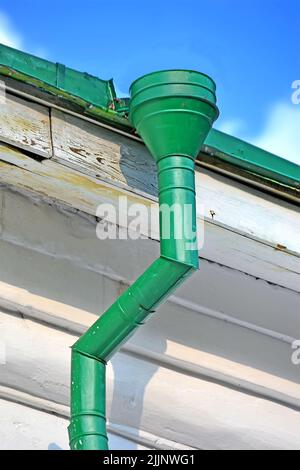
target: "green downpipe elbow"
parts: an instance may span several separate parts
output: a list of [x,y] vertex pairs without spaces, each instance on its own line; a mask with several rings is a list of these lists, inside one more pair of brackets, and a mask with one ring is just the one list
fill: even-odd
[[130,120],[143,139],[156,161],[158,174],[160,217],[160,239],[161,255],[115,302],[89,329],[72,347],[71,388],[71,419],[69,427],[70,447],[74,450],[108,450],[106,426],[105,370],[107,362],[113,355],[155,311],[182,282],[198,268],[198,261],[194,166],[196,157],[218,113],[215,94],[215,84],[208,76],[194,71],[171,70],[158,72],[143,76],[131,85]]

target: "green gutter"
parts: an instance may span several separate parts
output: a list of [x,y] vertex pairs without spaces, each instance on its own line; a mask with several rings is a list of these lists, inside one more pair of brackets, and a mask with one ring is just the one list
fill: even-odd
[[202,150],[211,155],[219,157],[224,161],[232,164],[241,168],[260,175],[283,184],[300,189],[300,166],[248,143],[219,131],[212,129],[205,141],[205,144]]
[[0,64],[25,76],[33,78],[57,90],[63,90],[65,93],[76,96],[87,102],[91,103],[104,109],[108,109],[110,104],[116,96],[113,84],[111,80],[105,81],[86,73],[82,73],[58,63],[54,63],[14,49],[4,46],[0,46]]
[[[114,87],[112,80],[106,81],[61,65],[53,63],[0,44],[0,74],[7,76],[26,84],[34,86],[40,90],[61,98],[80,107],[84,114],[122,129],[130,134],[135,132],[126,117],[128,110],[128,99],[116,99]],[[234,137],[213,129],[212,128],[201,151],[209,155],[218,157],[220,160],[264,178],[295,189],[300,189],[300,166]]]
[[113,83],[113,80],[105,81],[86,73],[79,72],[63,65],[58,63],[54,63],[0,44],[0,74],[14,79],[21,82],[35,87],[42,91],[61,98],[78,106],[86,113],[98,119],[110,122],[118,127],[124,125],[124,120],[122,117],[124,105],[124,100],[117,99]]
[[194,167],[196,156],[218,113],[215,103],[215,85],[210,78],[197,72],[183,71],[164,71],[145,76],[134,82],[131,87],[130,117],[132,122],[150,150],[157,163],[159,190],[161,255],[116,301],[72,347],[71,398],[71,420],[69,428],[70,448],[76,450],[104,450],[108,448],[105,409],[105,371],[106,363],[112,356],[156,310],[180,284],[198,268],[198,261]]

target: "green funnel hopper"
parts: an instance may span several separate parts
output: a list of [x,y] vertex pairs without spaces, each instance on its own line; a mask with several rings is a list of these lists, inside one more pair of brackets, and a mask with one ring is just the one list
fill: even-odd
[[216,88],[214,81],[206,75],[195,71],[181,70],[169,70],[156,72],[143,76],[135,81],[130,88],[131,97],[130,106],[130,121],[144,141],[153,156],[157,161],[166,156],[175,155],[184,155],[196,158],[206,137],[218,115],[215,92]]

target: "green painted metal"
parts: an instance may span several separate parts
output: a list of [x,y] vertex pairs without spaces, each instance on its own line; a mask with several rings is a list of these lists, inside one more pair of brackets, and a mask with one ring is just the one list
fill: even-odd
[[[194,162],[206,137],[218,115],[218,110],[216,106],[215,83],[207,76],[198,72],[181,70],[175,71],[167,71],[155,72],[140,78],[131,85],[130,119],[157,162],[160,206],[172,207],[176,204],[191,207],[194,202],[195,195],[194,178]],[[187,224],[183,219],[181,226],[175,219],[170,227],[170,237],[166,237],[161,232],[161,244],[163,256],[197,267],[198,257],[196,238],[196,219],[193,212]],[[169,223],[165,223],[163,219],[164,211],[161,211],[161,228],[169,227]],[[186,251],[187,244],[196,248]],[[180,231],[183,235],[176,237],[176,232]]]
[[[156,73],[145,76],[134,82],[131,88],[130,119],[152,152],[157,163],[159,184],[161,253],[159,258],[138,278],[72,347],[71,408],[71,420],[69,428],[70,444],[71,449],[107,450],[107,438],[105,430],[105,364],[112,356],[156,310],[180,284],[198,268],[194,168],[195,159],[205,138],[218,114],[215,96],[215,85],[208,77],[197,72],[175,70]],[[180,208],[181,217],[172,211],[175,203]]]
[[[112,80],[106,81],[99,79],[88,74],[76,71],[62,65],[53,63],[0,44],[0,74],[11,77],[19,81],[35,86],[41,90],[59,97],[81,108],[83,113],[101,121],[109,123],[113,126],[124,130],[130,134],[134,133],[134,129],[126,117],[129,111],[128,100],[116,98],[115,92]],[[265,180],[271,180],[291,188],[300,189],[300,166],[254,146],[234,137],[212,129],[205,140],[205,144],[202,148],[202,152],[215,155],[222,161],[230,163],[235,166],[249,172],[249,178],[253,173]],[[203,74],[202,85],[208,99],[213,101],[215,86],[211,79]],[[147,78],[143,77],[143,87],[147,86]],[[137,83],[132,83],[133,92]],[[148,93],[152,93],[149,88]]]
[[248,143],[219,131],[212,129],[205,140],[205,146],[203,150],[220,158],[224,161],[232,164],[253,173],[258,174],[276,182],[295,188],[300,188],[300,165],[298,165]]
[[85,387],[80,387],[76,380],[72,380],[71,387],[71,395],[77,398],[71,402],[71,412],[72,418],[69,430],[71,448],[78,450],[87,448],[96,449],[100,448],[103,449],[108,449],[108,441],[106,431],[106,397],[105,376],[106,368],[105,364],[98,360],[73,351],[72,356],[71,373],[73,377],[81,377],[82,383],[89,384]]
[[[156,72],[143,77],[131,85],[130,119],[139,134],[143,136],[144,141],[156,161],[168,155],[187,155],[195,159],[218,113],[215,103],[215,84],[210,78],[197,72],[179,70],[181,71],[168,71]],[[155,131],[155,138],[152,137]]]
[[173,290],[177,287],[178,283],[193,266],[189,266],[172,262],[162,257],[156,260],[117,300],[74,345],[73,349],[98,358],[105,362],[110,359],[116,351],[134,332],[140,325],[144,323],[159,305],[165,300],[167,293]]
[[113,84],[111,80],[105,81],[86,73],[82,73],[60,64],[51,62],[23,52],[1,45],[0,50],[0,63],[25,75],[30,76],[51,86],[65,91],[81,98],[88,102],[100,107],[108,109],[111,102],[116,97]]

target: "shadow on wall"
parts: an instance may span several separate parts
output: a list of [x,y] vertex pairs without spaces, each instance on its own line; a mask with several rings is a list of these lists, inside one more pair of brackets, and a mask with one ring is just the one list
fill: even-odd
[[[126,423],[127,430],[131,438],[138,443],[144,445],[143,439],[140,435],[140,430],[145,427],[141,425],[143,416],[144,403],[147,393],[147,389],[153,377],[159,369],[159,365],[132,357],[126,353],[121,352],[116,354],[111,361],[114,377],[112,398],[108,408],[108,418],[110,423],[114,426],[124,428],[124,423]],[[167,346],[167,340],[159,336],[155,343],[155,352],[164,354]],[[158,424],[159,416],[153,416],[153,420],[151,424],[153,434],[155,434],[155,429]],[[137,449],[139,444],[133,444],[132,449]],[[149,406],[146,413],[149,414]]]
[[63,449],[58,445],[54,442],[50,442],[52,443],[49,443],[48,448],[48,450],[65,450]]

